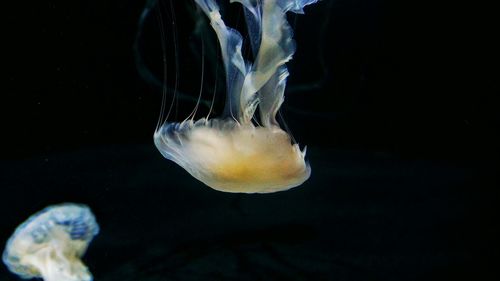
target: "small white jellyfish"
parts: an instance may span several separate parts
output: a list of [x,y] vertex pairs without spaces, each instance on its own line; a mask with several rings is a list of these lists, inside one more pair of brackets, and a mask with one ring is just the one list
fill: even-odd
[[[185,169],[193,176],[213,189],[228,192],[257,193],[267,193],[285,190],[300,185],[309,178],[311,170],[309,165],[305,160],[305,148],[302,152],[298,144],[293,143],[288,133],[281,129],[276,119],[276,115],[284,99],[286,80],[289,74],[285,64],[291,59],[295,49],[295,44],[292,38],[292,30],[286,19],[286,12],[302,13],[304,6],[317,2],[317,0],[230,0],[243,5],[252,49],[254,56],[254,62],[246,61],[242,55],[242,37],[239,32],[225,25],[215,0],[194,0],[208,17],[219,41],[226,74],[226,102],[223,116],[213,119],[203,118],[197,121],[190,118],[180,123],[163,122],[155,131],[154,140],[156,146],[164,157],[173,161]],[[258,119],[254,116],[258,110]]]
[[37,278],[42,278],[46,281],[90,281],[94,278],[80,259],[86,251],[89,243],[99,231],[99,227],[92,212],[87,206],[67,203],[48,207],[32,216],[18,227],[7,243],[2,259],[9,270],[24,279]]

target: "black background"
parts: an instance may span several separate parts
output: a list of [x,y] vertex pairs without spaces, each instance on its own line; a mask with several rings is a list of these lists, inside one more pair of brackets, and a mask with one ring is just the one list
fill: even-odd
[[[145,1],[27,1],[4,4],[1,14],[6,21],[2,33],[2,154],[0,179],[2,218],[0,237],[4,242],[17,225],[33,213],[51,204],[67,201],[86,203],[94,210],[103,230],[85,258],[98,280],[176,280],[225,279],[278,280],[397,280],[466,279],[480,276],[482,280],[495,280],[492,266],[498,261],[498,115],[497,57],[492,30],[495,24],[487,8],[461,7],[442,3],[326,0],[307,8],[305,15],[289,16],[297,42],[297,52],[289,66],[291,74],[282,115],[298,143],[308,145],[313,175],[305,185],[287,192],[268,195],[239,195],[219,193],[203,186],[155,151],[151,140],[161,105],[161,88],[145,80],[136,63],[139,54],[156,77],[162,77],[162,53],[167,60],[167,87],[172,87],[177,76],[179,91],[195,98],[200,88],[201,44],[205,47],[205,89],[211,90],[216,82],[223,86],[222,74],[214,78],[210,48],[214,48],[213,34],[202,40],[193,32],[195,4],[181,1],[166,1],[137,28]],[[223,269],[233,260],[224,255],[199,261],[210,254],[228,250],[236,251],[237,270]],[[281,259],[268,253],[268,246],[295,258],[289,267],[272,263]],[[236,4],[227,9],[228,21],[244,30],[240,11]],[[195,104],[180,100],[177,115],[185,116]],[[0,272],[0,280],[15,280],[4,267]],[[138,53],[134,52],[134,41],[141,30]],[[255,252],[257,262],[247,258]]]

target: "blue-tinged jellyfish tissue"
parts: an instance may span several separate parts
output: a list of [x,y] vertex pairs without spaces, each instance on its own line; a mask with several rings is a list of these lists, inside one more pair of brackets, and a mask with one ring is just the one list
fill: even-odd
[[91,281],[93,278],[87,267],[82,263],[81,259],[94,236],[98,234],[99,227],[90,209],[84,205],[66,203],[58,205],[50,206],[32,216],[18,227],[7,243],[2,259],[7,268],[13,273],[24,279],[41,278],[46,281]]
[[311,170],[309,165],[305,160],[305,149],[301,150],[298,144],[292,142],[290,135],[282,129],[276,119],[276,115],[284,99],[286,80],[289,74],[286,65],[295,51],[295,43],[292,37],[292,30],[286,19],[286,12],[303,13],[304,6],[317,2],[317,0],[230,0],[243,6],[254,61],[245,60],[242,54],[243,38],[238,31],[226,26],[216,0],[194,0],[209,19],[219,41],[226,77],[226,101],[223,116],[211,119],[205,118],[195,121],[191,118],[179,123],[170,123],[165,120],[155,131],[154,140],[156,146],[164,157],[173,161],[182,167],[197,179],[214,189],[227,192],[258,193],[266,193],[286,190],[301,184],[309,178]]

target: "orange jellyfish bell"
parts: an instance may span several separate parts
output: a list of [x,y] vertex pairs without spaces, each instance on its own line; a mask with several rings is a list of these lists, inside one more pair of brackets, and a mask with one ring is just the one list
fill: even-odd
[[[285,63],[289,61],[295,51],[295,44],[292,38],[292,31],[286,19],[286,11],[301,13],[303,7],[318,0],[231,0],[240,3],[244,6],[252,49],[255,55],[253,63],[245,62],[241,52],[242,38],[239,32],[226,26],[219,11],[219,7],[214,0],[194,0],[208,17],[217,35],[220,45],[226,73],[227,94],[224,117],[210,119],[203,118],[195,122],[189,119],[179,123],[164,122],[154,133],[154,143],[164,157],[175,162],[196,178],[212,188],[220,191],[250,193],[266,193],[286,190],[301,184],[309,178],[311,170],[309,165],[305,160],[305,148],[302,152],[298,145],[293,143],[288,133],[281,129],[275,117],[284,99],[284,92],[288,73]],[[254,125],[252,119],[258,110],[260,125]]]

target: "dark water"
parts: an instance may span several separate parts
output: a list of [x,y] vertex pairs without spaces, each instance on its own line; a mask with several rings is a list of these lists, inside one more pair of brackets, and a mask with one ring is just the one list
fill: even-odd
[[[49,204],[65,201],[87,203],[93,209],[102,230],[92,243],[85,260],[98,280],[414,280],[461,279],[465,276],[487,275],[490,260],[484,256],[490,248],[489,258],[494,259],[497,235],[491,227],[494,223],[494,198],[485,199],[482,193],[491,190],[491,175],[480,162],[476,167],[454,166],[426,161],[403,160],[385,154],[359,153],[311,148],[309,158],[313,166],[313,175],[305,185],[286,192],[264,195],[227,194],[211,190],[193,179],[173,164],[163,160],[151,145],[117,145],[84,149],[52,155],[47,159],[37,158],[2,162],[2,191],[10,196],[7,204],[2,204],[3,219],[1,238],[6,239],[10,232],[22,219]],[[16,280],[3,270],[2,280]]]
[[[160,9],[164,24],[166,50],[162,50],[156,15],[150,16],[139,29],[138,22],[145,3],[141,1],[35,1],[8,3],[5,17],[10,24],[4,35],[4,76],[2,80],[2,154],[0,162],[0,244],[7,240],[16,227],[29,216],[49,205],[68,201],[90,205],[102,229],[83,258],[97,280],[471,280],[498,280],[499,243],[498,140],[498,97],[492,86],[493,74],[475,62],[489,57],[489,43],[479,53],[458,42],[468,35],[460,19],[446,18],[435,5],[432,11],[416,6],[376,1],[324,1],[307,9],[304,16],[289,18],[296,31],[298,51],[289,67],[291,75],[282,114],[298,143],[308,145],[308,159],[313,169],[311,178],[303,185],[289,191],[264,195],[231,194],[214,191],[190,177],[185,171],[161,157],[152,144],[152,133],[158,117],[161,90],[137,65],[137,47],[153,78],[161,77],[163,52],[167,53],[168,87],[173,87],[178,72],[179,91],[196,98],[199,88],[200,64],[199,37],[193,32],[192,5],[175,1],[177,57],[173,51],[172,11],[167,0]],[[212,64],[210,38],[205,38],[205,87],[210,94],[216,82]],[[194,103],[181,98],[177,116],[190,112]],[[18,280],[1,265],[0,280]],[[242,23],[237,11],[230,10],[232,23]],[[133,45],[138,31],[142,32],[139,44]]]

